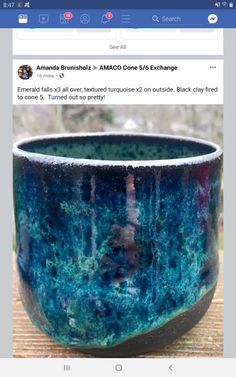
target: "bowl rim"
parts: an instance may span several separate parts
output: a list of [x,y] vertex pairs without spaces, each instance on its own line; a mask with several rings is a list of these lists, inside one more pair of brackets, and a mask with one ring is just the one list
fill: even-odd
[[[51,165],[64,165],[94,167],[132,167],[136,168],[141,167],[172,167],[197,165],[213,161],[218,159],[220,160],[223,154],[223,151],[220,146],[212,142],[202,139],[190,137],[165,134],[151,133],[134,133],[112,132],[89,132],[87,133],[71,133],[49,134],[25,138],[18,141],[13,144],[13,153],[14,157],[25,158],[33,162]],[[127,137],[167,139],[198,144],[208,146],[215,149],[213,152],[193,157],[186,157],[174,159],[152,160],[105,160],[93,159],[77,158],[57,156],[25,151],[21,146],[34,142],[52,139],[56,141],[61,139],[70,138],[77,138],[104,137]]]

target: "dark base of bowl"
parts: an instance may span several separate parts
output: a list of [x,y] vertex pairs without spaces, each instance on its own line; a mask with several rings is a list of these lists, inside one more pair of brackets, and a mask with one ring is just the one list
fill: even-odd
[[131,338],[116,346],[108,348],[79,349],[81,352],[98,357],[128,357],[135,356],[150,352],[155,351],[164,347],[172,342],[177,338],[183,335],[196,325],[204,315],[209,307],[215,292],[216,284],[201,300],[190,309],[181,314],[160,328],[149,332],[148,333]]

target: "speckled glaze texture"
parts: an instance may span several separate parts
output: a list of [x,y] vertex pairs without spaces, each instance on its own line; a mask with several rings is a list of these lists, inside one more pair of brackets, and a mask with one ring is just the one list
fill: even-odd
[[89,134],[85,135],[37,138],[14,145],[14,185],[17,257],[22,301],[31,320],[39,329],[63,345],[77,347],[82,350],[101,349],[105,352],[130,339],[156,331],[190,310],[196,305],[215,287],[218,271],[217,236],[221,178],[222,154],[220,148],[210,143],[202,143],[192,139],[142,135]]

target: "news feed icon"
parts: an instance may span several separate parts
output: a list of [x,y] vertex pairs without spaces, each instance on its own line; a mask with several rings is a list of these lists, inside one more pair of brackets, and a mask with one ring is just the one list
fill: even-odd
[[27,80],[31,78],[33,74],[33,70],[31,66],[27,65],[23,65],[19,67],[17,73],[20,79],[21,78],[23,80]]
[[28,22],[28,15],[26,14],[19,14],[18,17],[18,22],[21,24],[27,24]]

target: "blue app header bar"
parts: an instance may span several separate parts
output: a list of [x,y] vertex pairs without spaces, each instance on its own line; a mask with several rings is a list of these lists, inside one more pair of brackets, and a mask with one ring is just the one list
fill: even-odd
[[114,9],[213,9],[218,7],[227,8],[229,7],[229,3],[235,3],[235,0],[229,1],[220,1],[220,2],[213,0],[147,0],[143,1],[123,0],[60,0],[54,1],[42,0],[20,1],[8,1],[0,0],[0,8],[9,9],[27,8],[34,9],[66,9],[64,8],[73,9],[107,9],[105,8]]
[[116,10],[107,9],[95,10],[88,9],[78,10],[71,9],[51,10],[47,9],[39,10],[34,10],[29,9],[25,10],[0,10],[0,28],[236,28],[236,8],[230,12],[226,10],[195,10],[194,12],[189,10],[160,10],[155,9],[135,10],[130,9]]

